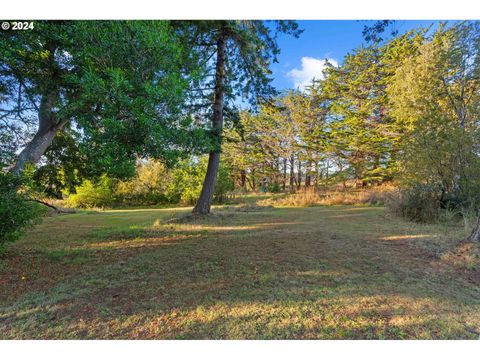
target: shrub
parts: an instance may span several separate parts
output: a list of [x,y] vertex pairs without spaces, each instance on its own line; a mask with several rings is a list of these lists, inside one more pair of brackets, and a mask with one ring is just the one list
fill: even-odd
[[145,162],[139,162],[136,168],[136,173],[135,177],[127,181],[120,181],[115,188],[115,197],[118,202],[125,205],[152,205],[169,202],[165,193],[168,184],[171,180],[171,174],[164,164],[155,160],[150,159]]
[[267,186],[268,192],[274,193],[278,193],[281,192],[281,188],[279,183],[277,182],[273,182],[275,183],[272,183]]
[[[166,195],[170,202],[175,203],[195,204],[199,197],[201,192],[206,172],[208,161],[208,157],[202,157],[198,161],[186,160],[179,164],[172,172],[171,180],[167,186]],[[234,183],[231,177],[231,170],[227,165],[221,162],[218,170],[214,193],[216,202],[222,202],[228,192],[234,190]]]
[[71,194],[66,201],[66,205],[73,207],[86,208],[112,206],[116,201],[114,189],[115,189],[115,184],[113,180],[104,175],[97,181],[95,182],[89,180],[85,180],[82,185],[76,188],[76,194]]
[[[208,157],[202,157],[197,160],[188,159],[179,163],[171,171],[158,161],[150,160],[138,163],[135,177],[126,181],[116,181],[104,175],[97,181],[86,180],[76,188],[76,193],[69,196],[64,204],[70,207],[90,208],[95,207],[107,207],[119,205],[153,205],[161,203],[175,203],[194,204],[200,195],[207,167]],[[216,202],[223,202],[227,194],[234,189],[234,182],[231,175],[231,168],[221,162],[218,171],[214,194]]]
[[176,168],[172,172],[171,180],[167,186],[166,192],[166,196],[170,202],[175,203],[182,202],[188,204],[194,204],[200,194],[206,170],[206,163],[203,158],[198,164],[191,161],[184,161],[178,164]]
[[29,201],[26,194],[17,191],[20,185],[20,180],[8,174],[0,173],[0,257],[4,252],[7,243],[17,240],[25,231],[28,227],[38,222],[44,210],[39,204]]
[[439,219],[441,208],[440,196],[438,187],[431,185],[416,184],[408,189],[399,192],[396,197],[391,200],[388,204],[389,208],[395,213],[409,220],[419,222],[433,222]]
[[231,169],[227,165],[220,161],[214,193],[215,200],[221,203],[224,201],[225,195],[229,192],[234,190],[234,182],[231,176]]

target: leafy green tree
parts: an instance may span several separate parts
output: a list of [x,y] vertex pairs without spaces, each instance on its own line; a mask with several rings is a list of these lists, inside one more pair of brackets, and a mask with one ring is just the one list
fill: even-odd
[[[301,175],[301,163],[305,162],[305,188],[309,188],[313,183],[318,184],[318,176],[319,164],[323,156],[327,150],[327,126],[326,122],[327,110],[324,106],[323,95],[320,94],[321,91],[314,81],[306,92],[292,92],[284,98],[283,103],[288,113],[288,122],[295,130],[295,136],[288,135],[289,141],[284,142],[292,152],[291,157],[296,151],[298,160],[298,175]],[[300,178],[297,182],[297,188],[299,188],[301,183]],[[294,172],[293,163],[290,171]]]
[[[69,128],[81,129],[81,136],[77,138],[83,151],[90,156],[98,173],[106,171],[120,175],[129,175],[133,173],[136,157],[149,155],[166,158],[169,162],[181,152],[179,145],[189,137],[190,119],[182,110],[191,80],[195,76],[184,66],[190,50],[168,21],[40,21],[35,23],[35,30],[19,32],[2,32],[0,40],[0,68],[3,74],[0,81],[1,113],[4,125],[1,131],[16,134],[20,145],[26,144],[15,161],[13,172],[18,175],[28,162],[37,163],[60,131]],[[38,127],[36,134],[29,134],[29,129]]]
[[99,179],[93,180],[84,180],[80,186],[76,187],[75,194],[70,195],[67,200],[67,205],[77,208],[94,208],[98,207],[102,208],[106,207],[110,207],[117,204],[117,200],[115,191],[117,183],[114,179],[112,179],[105,175],[102,175]]
[[233,175],[237,178],[238,185],[243,191],[247,191],[247,185],[252,190],[256,190],[258,186],[265,188],[273,183],[279,183],[280,172],[280,159],[285,153],[283,146],[283,138],[286,122],[279,110],[275,105],[266,103],[261,105],[257,114],[253,114],[246,111],[240,112],[240,120],[236,126],[225,129],[225,136],[226,140],[223,146],[224,161],[232,168]]
[[188,204],[194,204],[200,194],[202,181],[204,173],[198,165],[191,162],[191,160],[184,160],[177,164],[177,166],[173,169],[171,177],[172,181],[167,185],[166,195],[170,202],[174,203],[178,203],[180,202]]
[[153,159],[137,160],[136,173],[133,178],[123,181],[119,181],[115,190],[115,196],[123,205],[153,205],[167,202],[167,196],[165,195],[168,186],[171,181],[171,169],[168,169],[164,163]]
[[[0,137],[2,141],[0,159],[3,173],[8,170],[20,179],[29,163],[41,165],[35,180],[48,194],[58,196],[63,189],[77,185],[81,181],[80,174],[90,178],[96,178],[105,173],[115,177],[126,177],[134,175],[136,158],[151,156],[164,159],[170,164],[190,146],[201,146],[203,129],[193,129],[191,119],[183,107],[198,66],[191,58],[191,46],[184,41],[184,35],[167,21],[36,21],[33,31],[0,31]],[[18,214],[17,221],[10,221],[22,228],[27,222],[12,200],[3,202],[5,213]],[[19,188],[22,182],[12,181]],[[25,210],[23,215],[34,214]]]
[[480,29],[477,22],[456,23],[450,27],[442,25],[418,47],[418,51],[414,53],[397,68],[393,79],[387,89],[391,102],[390,112],[405,129],[402,145],[402,177],[408,188],[422,183],[428,188],[437,189],[437,201],[440,206],[461,209],[476,208],[478,203],[480,168],[480,160],[478,156],[479,102],[479,69]]

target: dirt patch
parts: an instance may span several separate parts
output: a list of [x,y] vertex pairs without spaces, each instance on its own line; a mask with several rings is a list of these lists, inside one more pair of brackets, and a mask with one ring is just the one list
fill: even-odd
[[238,212],[252,212],[267,211],[275,208],[271,205],[259,206],[261,205],[244,204],[246,205],[239,206],[233,209]]
[[192,224],[205,223],[225,220],[234,216],[234,214],[230,212],[214,212],[205,215],[199,214],[193,214],[193,213],[177,216],[169,219],[164,223],[169,224]]

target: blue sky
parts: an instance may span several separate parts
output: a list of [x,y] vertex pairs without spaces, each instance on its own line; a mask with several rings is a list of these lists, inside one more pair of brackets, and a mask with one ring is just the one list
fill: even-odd
[[[326,57],[340,64],[344,56],[363,43],[362,32],[364,26],[373,23],[372,21],[338,20],[311,20],[309,21],[299,21],[300,27],[305,30],[298,39],[288,36],[281,36],[278,40],[281,52],[278,58],[279,63],[272,64],[271,68],[273,72],[273,85],[280,90],[301,86],[310,80],[313,74],[320,74]],[[394,26],[401,33],[420,26],[427,26],[435,22],[434,20],[417,21],[403,20],[397,20]]]

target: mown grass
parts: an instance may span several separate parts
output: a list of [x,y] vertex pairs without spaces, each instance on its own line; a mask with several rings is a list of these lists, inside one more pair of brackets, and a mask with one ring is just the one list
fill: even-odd
[[216,207],[212,216],[200,218],[188,216],[190,208],[116,210],[100,212],[87,212],[51,217],[10,248],[0,267],[0,338],[33,338],[240,339],[477,339],[480,334],[480,277],[477,265],[459,266],[445,260],[445,254],[429,251],[443,237],[462,239],[462,227],[450,227],[448,231],[438,226],[412,224],[387,214],[382,207],[364,206],[323,206],[304,208],[270,208],[248,204],[243,206]]

